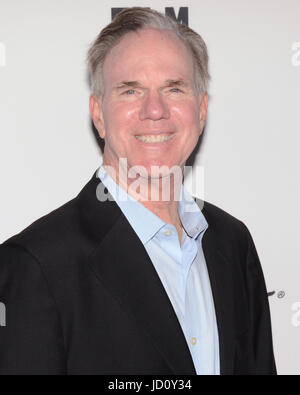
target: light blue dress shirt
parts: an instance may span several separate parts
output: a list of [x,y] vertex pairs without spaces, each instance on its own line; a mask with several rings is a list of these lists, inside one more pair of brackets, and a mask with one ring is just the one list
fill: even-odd
[[183,185],[181,186],[180,199],[178,203],[178,212],[183,226],[181,246],[175,226],[166,223],[121,188],[105,170],[102,164],[96,173],[118,205],[144,246],[155,268],[175,311],[184,334],[198,375],[220,375],[219,356],[219,340],[214,305],[209,277],[202,248],[202,237],[208,226],[207,221],[196,203]]

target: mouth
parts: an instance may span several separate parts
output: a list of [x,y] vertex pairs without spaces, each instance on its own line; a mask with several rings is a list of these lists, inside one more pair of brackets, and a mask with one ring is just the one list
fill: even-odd
[[141,141],[141,142],[150,144],[161,143],[169,141],[173,138],[174,135],[173,134],[161,133],[162,134],[157,134],[141,135],[137,135],[135,136],[137,140]]

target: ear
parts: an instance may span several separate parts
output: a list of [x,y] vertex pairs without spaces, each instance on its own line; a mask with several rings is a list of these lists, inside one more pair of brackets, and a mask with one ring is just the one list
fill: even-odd
[[207,115],[208,101],[208,94],[207,92],[200,94],[200,127],[201,133],[202,133],[205,123]]
[[100,137],[103,139],[105,138],[105,132],[103,116],[102,108],[101,99],[97,98],[93,93],[90,97],[89,102],[90,114],[93,121],[94,125],[98,132]]

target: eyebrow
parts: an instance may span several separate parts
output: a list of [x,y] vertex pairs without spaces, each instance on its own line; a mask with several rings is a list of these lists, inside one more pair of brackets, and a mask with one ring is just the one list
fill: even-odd
[[[114,88],[118,90],[121,89],[125,87],[137,88],[141,88],[143,87],[142,84],[137,81],[122,81]],[[188,86],[188,84],[185,80],[179,79],[173,80],[175,79],[169,79],[165,81],[165,85],[166,87],[175,86],[179,86],[184,87]]]
[[184,87],[188,86],[188,83],[184,80],[180,79],[176,80],[175,80],[170,79],[166,80],[166,85],[167,87],[172,86],[179,86]]
[[115,89],[121,89],[125,87],[129,87],[133,88],[142,87],[142,85],[137,81],[123,81],[117,85]]

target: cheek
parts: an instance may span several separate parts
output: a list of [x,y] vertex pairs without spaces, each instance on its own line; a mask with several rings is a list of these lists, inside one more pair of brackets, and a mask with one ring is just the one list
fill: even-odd
[[122,105],[111,103],[110,105],[108,104],[104,110],[104,115],[105,113],[104,120],[105,128],[108,133],[116,134],[120,134],[120,135],[130,128],[132,122],[136,120],[137,109],[132,106],[128,105]]
[[194,104],[186,103],[182,103],[182,104],[175,106],[173,106],[173,113],[174,119],[176,119],[178,123],[181,128],[187,132],[191,132],[195,130],[198,130],[200,126],[200,115],[198,107]]

